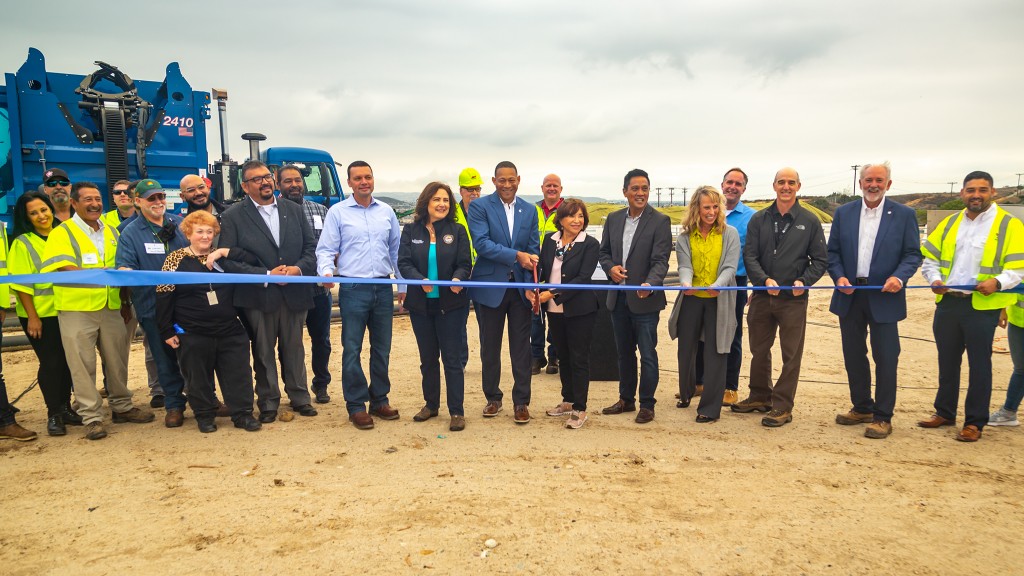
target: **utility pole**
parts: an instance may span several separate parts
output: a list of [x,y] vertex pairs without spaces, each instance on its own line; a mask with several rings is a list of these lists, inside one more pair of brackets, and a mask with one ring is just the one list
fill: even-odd
[[669,206],[673,205],[673,200],[675,187],[669,187],[669,193],[670,199]]
[[860,167],[860,165],[852,165],[851,167],[853,171],[853,187],[851,188],[853,196],[857,196],[857,171]]
[[662,188],[657,186],[656,190],[657,198],[657,205],[660,209],[661,205],[660,203],[661,197],[661,192]]
[[950,193],[952,196],[953,192],[953,188],[956,183],[955,181],[948,182],[949,185],[950,183]]
[[685,207],[687,204],[687,193],[688,189],[685,187],[682,188],[683,200],[683,206]]
[[1024,173],[1015,173],[1018,176],[1017,191],[1019,197],[1021,194],[1021,177]]

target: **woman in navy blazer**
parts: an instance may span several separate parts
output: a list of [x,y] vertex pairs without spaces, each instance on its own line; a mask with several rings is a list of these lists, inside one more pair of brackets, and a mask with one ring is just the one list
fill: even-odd
[[[563,401],[545,413],[550,416],[570,415],[565,427],[578,430],[585,423],[589,385],[589,360],[592,332],[599,306],[596,293],[591,290],[561,290],[554,288],[541,291],[535,296],[533,292],[526,292],[531,302],[537,297],[546,310],[552,342],[559,353]],[[586,234],[589,218],[585,204],[579,199],[567,199],[557,210],[555,220],[557,232],[547,235],[542,244],[538,269],[538,280],[550,284],[590,284],[598,263],[600,244],[597,239]]]
[[[419,423],[438,415],[440,399],[440,372],[439,355],[444,365],[448,408],[451,418],[450,431],[462,431],[465,426],[463,402],[464,398],[464,369],[460,359],[465,355],[466,329],[469,307],[468,293],[458,286],[444,287],[425,285],[409,288],[404,305],[410,312],[410,317],[420,354],[423,393],[426,405],[412,418]],[[450,188],[441,182],[432,182],[426,186],[416,202],[414,222],[403,227],[398,254],[398,267],[403,279],[465,281],[470,276],[472,267],[469,237],[462,226],[454,221],[455,200]]]

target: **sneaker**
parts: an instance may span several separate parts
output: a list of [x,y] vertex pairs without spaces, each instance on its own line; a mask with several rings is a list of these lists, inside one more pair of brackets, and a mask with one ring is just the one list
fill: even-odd
[[792,412],[779,409],[770,410],[767,415],[762,418],[762,425],[768,427],[780,427],[792,421]]
[[0,427],[0,439],[10,439],[21,442],[25,442],[32,441],[37,439],[37,433],[26,429],[15,422],[8,425]]
[[734,403],[731,407],[731,411],[740,413],[759,412],[768,412],[771,410],[771,406],[770,402],[756,401],[748,398],[742,401]]
[[835,419],[836,423],[842,425],[853,425],[865,423],[871,424],[874,420],[874,415],[871,413],[861,413],[851,409],[850,411],[844,414],[838,414]]
[[146,423],[154,421],[155,416],[152,412],[146,411],[136,407],[134,407],[129,410],[124,412],[112,412],[112,423]]
[[1009,426],[1014,427],[1019,426],[1019,422],[1017,418],[1016,412],[1012,412],[1003,408],[1001,408],[995,412],[991,413],[988,423],[989,426]]
[[556,417],[568,415],[573,413],[572,407],[572,403],[563,402],[550,409],[545,412],[547,416]]
[[723,406],[730,406],[734,404],[738,401],[738,391],[726,389],[724,393],[723,400]]
[[566,423],[566,429],[580,429],[587,420],[587,415],[585,411],[572,411],[569,418]]
[[88,424],[85,428],[85,438],[89,440],[98,440],[106,437],[107,433],[102,423],[97,421]]

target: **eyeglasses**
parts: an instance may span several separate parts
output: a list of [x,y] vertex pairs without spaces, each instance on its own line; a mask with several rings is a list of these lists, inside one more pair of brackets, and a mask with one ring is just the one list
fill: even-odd
[[208,189],[207,185],[203,184],[200,184],[200,185],[192,187],[187,188],[183,191],[190,194],[198,191],[204,191]]
[[478,195],[482,192],[482,187],[478,186],[474,187],[464,187],[461,189],[469,193]]
[[142,199],[153,202],[151,201],[163,201],[166,199],[166,195],[157,193],[158,194],[152,194]]
[[53,180],[45,183],[44,185],[47,187],[68,186],[71,183],[67,180]]
[[263,182],[268,183],[272,183],[274,180],[274,176],[271,174],[266,174],[264,175],[256,176],[242,182],[255,183],[259,183]]
[[112,191],[112,195],[129,195],[130,193],[128,189],[116,189]]

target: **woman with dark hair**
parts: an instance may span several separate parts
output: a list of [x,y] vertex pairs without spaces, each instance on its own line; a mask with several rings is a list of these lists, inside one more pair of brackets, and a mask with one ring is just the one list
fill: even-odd
[[[413,418],[417,423],[438,416],[440,400],[440,373],[439,356],[444,365],[448,408],[451,418],[449,430],[460,431],[465,427],[463,402],[464,396],[464,371],[461,359],[465,355],[466,329],[469,307],[468,293],[458,286],[444,287],[424,285],[420,288],[409,287],[404,304],[409,312],[420,355],[423,393],[426,404]],[[403,278],[414,280],[445,280],[460,281],[468,279],[472,269],[469,237],[463,227],[454,221],[455,200],[450,188],[441,182],[432,182],[425,187],[416,203],[414,222],[405,226],[402,232],[398,256],[398,268]]]
[[[250,341],[233,304],[233,284],[160,284],[157,288],[157,324],[164,342],[178,351],[179,366],[188,389],[187,398],[195,416],[200,432],[209,433],[218,430],[214,420],[219,408],[214,388],[214,372],[220,383],[224,400],[235,427],[253,431],[261,430],[261,424],[253,415],[254,389],[250,362]],[[217,218],[204,210],[189,213],[179,226],[190,243],[189,247],[176,250],[167,255],[162,271],[207,272],[216,260],[224,256],[242,260],[245,252],[238,248],[212,250],[213,239],[221,231]]]
[[[694,369],[698,341],[704,340],[704,387],[696,417],[697,423],[711,423],[719,419],[725,389],[726,363],[736,329],[735,305],[736,291],[709,290],[684,290],[677,296],[669,321],[669,334],[672,339],[678,338],[679,395],[678,408],[688,407],[696,389]],[[726,224],[723,195],[713,186],[701,186],[693,194],[676,245],[680,286],[685,287],[735,286],[735,275],[740,255],[740,244],[737,230]]]
[[[30,285],[10,284],[16,295],[16,308],[20,323],[40,363],[37,378],[48,411],[47,433],[52,436],[66,435],[66,425],[82,425],[82,418],[71,408],[72,379],[61,337],[60,328],[54,303],[53,286],[48,283]],[[42,267],[41,256],[54,223],[53,205],[45,193],[34,191],[20,195],[13,211],[14,237],[8,260],[8,273],[13,274],[36,274]]]
[[[537,297],[546,310],[550,336],[560,358],[559,373],[562,389],[562,402],[545,413],[550,416],[569,416],[565,426],[570,429],[580,429],[587,420],[586,413],[590,379],[589,362],[592,332],[599,306],[596,293],[591,290],[561,290],[554,288],[535,293],[528,290],[527,297],[533,302]],[[599,240],[586,234],[589,218],[585,203],[581,200],[571,198],[564,201],[557,210],[555,217],[556,231],[543,239],[538,267],[538,279],[548,284],[589,284],[598,264]]]

